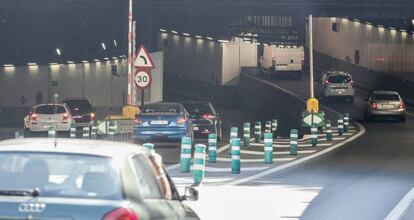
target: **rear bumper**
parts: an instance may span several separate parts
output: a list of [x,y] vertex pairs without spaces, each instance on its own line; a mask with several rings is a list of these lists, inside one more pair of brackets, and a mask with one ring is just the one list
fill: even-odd
[[325,90],[324,92],[324,96],[327,97],[353,97],[354,95],[354,89],[347,89],[344,91],[337,91],[329,89],[330,90]]
[[368,113],[373,116],[378,116],[378,117],[382,116],[386,117],[387,116],[393,117],[400,116],[405,116],[405,110],[372,110]]
[[31,123],[30,125],[29,123],[29,130],[33,132],[41,132],[48,131],[50,126],[56,126],[56,131],[69,131],[71,126],[71,123],[67,123],[63,124],[64,123],[55,124],[49,125],[51,124],[39,123],[35,124]]

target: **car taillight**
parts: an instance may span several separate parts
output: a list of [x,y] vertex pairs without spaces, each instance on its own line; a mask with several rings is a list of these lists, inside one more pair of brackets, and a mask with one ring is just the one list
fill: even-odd
[[177,120],[177,124],[185,124],[186,123],[186,119],[184,118],[178,118]]
[[134,121],[136,126],[137,125],[142,125],[143,124],[143,120],[142,120],[138,118],[137,117]]
[[103,220],[139,220],[139,218],[135,212],[133,210],[125,208],[118,208],[106,214],[102,219]]
[[30,120],[35,121],[38,119],[37,115],[33,113],[30,118]]
[[203,114],[201,117],[201,118],[206,119],[213,119],[216,117],[214,115],[210,114]]
[[90,117],[91,119],[95,119],[96,115],[95,113],[90,113]]
[[377,109],[378,108],[378,104],[376,102],[372,102],[371,105],[372,110],[373,109]]
[[352,80],[350,81],[352,88],[354,85],[354,81]]
[[331,83],[327,80],[325,80],[324,85],[326,86],[330,84]]
[[405,105],[402,101],[399,106],[400,109],[405,109]]
[[63,116],[63,120],[67,120],[69,118],[69,114],[68,113],[64,113]]

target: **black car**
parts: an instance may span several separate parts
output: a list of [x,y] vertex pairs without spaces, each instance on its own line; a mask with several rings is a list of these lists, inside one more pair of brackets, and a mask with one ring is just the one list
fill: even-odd
[[221,125],[222,125],[220,116],[211,103],[206,101],[189,101],[183,103],[184,106],[189,113],[191,119],[193,123],[193,129],[195,137],[205,137],[209,135],[207,134],[213,133],[217,133],[217,139],[221,141],[222,135],[222,129]]
[[62,101],[68,106],[71,113],[72,117],[75,121],[75,125],[78,127],[90,126],[95,122],[96,116],[96,112],[91,103],[88,99],[84,98],[69,98]]

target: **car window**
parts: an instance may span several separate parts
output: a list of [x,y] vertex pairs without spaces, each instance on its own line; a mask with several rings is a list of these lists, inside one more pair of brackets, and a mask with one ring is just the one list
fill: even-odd
[[35,111],[35,113],[40,114],[48,114],[63,113],[67,112],[63,105],[43,105],[42,106],[38,106]]
[[132,158],[135,172],[139,186],[138,187],[141,194],[143,198],[159,199],[162,198],[160,189],[152,168],[149,163],[148,159],[144,156],[142,155],[138,155]]
[[158,105],[149,105],[143,106],[142,111],[142,113],[166,113],[177,114],[181,113],[181,109],[179,105],[173,104],[160,104]]
[[400,99],[398,95],[394,94],[377,94],[373,96],[373,100],[380,101],[399,101]]
[[213,112],[209,105],[210,104],[195,103],[197,104],[184,104],[185,108],[189,113],[191,115],[196,115],[209,114],[213,114]]
[[327,80],[328,80],[329,83],[348,83],[352,81],[350,80],[352,80],[350,76],[346,75],[330,75]]
[[114,199],[118,200],[122,199],[122,193],[120,179],[118,173],[114,167],[111,159],[104,157],[69,154],[55,153],[12,152],[0,152],[0,190],[11,190],[32,189],[39,188],[40,192],[40,196],[48,197],[79,198],[104,199]]
[[91,103],[87,100],[67,100],[63,102],[66,103],[69,108],[71,112],[72,113],[76,114],[79,113],[83,114],[85,113],[89,113],[93,111],[93,109]]

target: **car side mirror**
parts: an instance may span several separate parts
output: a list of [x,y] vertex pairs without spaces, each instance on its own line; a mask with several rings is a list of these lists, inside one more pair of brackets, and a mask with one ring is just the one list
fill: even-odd
[[182,200],[193,201],[197,201],[198,199],[198,190],[192,187],[185,187],[185,189],[184,196],[182,196]]

